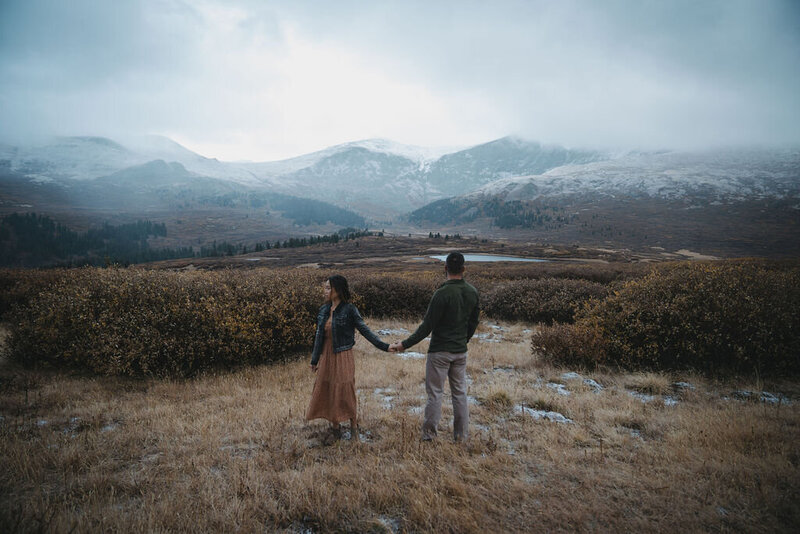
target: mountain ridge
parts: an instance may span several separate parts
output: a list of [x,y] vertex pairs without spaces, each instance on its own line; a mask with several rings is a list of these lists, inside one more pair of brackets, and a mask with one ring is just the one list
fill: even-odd
[[422,147],[403,144],[381,138],[367,139],[345,143],[285,160],[269,162],[224,162],[199,155],[166,137],[146,136],[118,142],[112,139],[99,137],[62,137],[38,146],[15,147],[8,145],[0,145],[0,160],[12,171],[38,182],[81,180],[94,180],[157,160],[180,163],[186,170],[198,175],[232,182],[255,189],[263,189],[286,194],[302,194],[315,200],[328,201],[348,209],[354,209],[374,218],[383,219],[421,206],[431,201],[462,193],[508,175],[541,172],[566,163],[578,163],[603,159],[607,156],[599,152],[564,149],[555,145],[544,145],[511,136],[469,147]]

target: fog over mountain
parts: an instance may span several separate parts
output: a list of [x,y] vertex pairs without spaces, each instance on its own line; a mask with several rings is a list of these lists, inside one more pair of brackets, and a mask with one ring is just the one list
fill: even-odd
[[492,2],[352,2],[221,0],[29,1],[0,1],[0,141],[16,144],[24,137],[47,135],[102,135],[123,142],[123,133],[158,133],[208,157],[229,160],[271,161],[313,152],[354,140],[382,136],[408,144],[470,146],[511,134],[570,147],[694,150],[723,145],[800,143],[800,5],[796,0],[612,1],[497,0]]

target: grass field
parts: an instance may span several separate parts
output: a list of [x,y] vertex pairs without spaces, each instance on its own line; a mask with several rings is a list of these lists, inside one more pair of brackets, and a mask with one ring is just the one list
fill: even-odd
[[[356,346],[356,373],[362,435],[323,446],[324,421],[306,422],[303,417],[314,381],[306,358],[181,381],[98,377],[42,371],[27,371],[4,362],[0,371],[0,528],[5,532],[170,532],[174,531],[303,532],[345,531],[366,532],[711,531],[794,532],[800,524],[800,409],[784,397],[775,403],[746,400],[738,391],[769,392],[797,400],[800,390],[795,382],[763,383],[746,379],[719,382],[693,375],[594,373],[564,374],[573,370],[545,367],[529,352],[530,325],[483,322],[469,348],[470,441],[466,444],[452,444],[448,396],[438,442],[422,444],[419,431],[424,403],[424,360],[382,353],[360,338]],[[373,329],[414,329],[409,321],[367,320]],[[383,336],[388,342],[406,337],[400,332]],[[424,354],[426,342],[412,349]]]

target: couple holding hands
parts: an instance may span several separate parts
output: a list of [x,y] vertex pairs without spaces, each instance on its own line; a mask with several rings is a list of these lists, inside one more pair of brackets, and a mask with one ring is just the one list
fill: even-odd
[[448,255],[445,262],[446,281],[434,292],[423,320],[414,333],[404,340],[390,345],[384,342],[369,329],[357,309],[350,301],[350,293],[347,281],[342,275],[333,275],[324,283],[325,303],[319,310],[311,364],[311,369],[317,374],[306,416],[307,420],[322,418],[332,423],[326,442],[339,437],[339,422],[350,420],[352,438],[358,439],[357,404],[355,390],[353,346],[356,329],[377,348],[385,351],[402,352],[431,335],[427,358],[425,379],[427,398],[422,429],[422,440],[429,441],[436,437],[441,414],[442,396],[445,378],[449,379],[454,413],[453,431],[456,442],[468,439],[468,413],[466,371],[467,344],[477,328],[479,313],[477,290],[464,280],[464,255],[454,251]]

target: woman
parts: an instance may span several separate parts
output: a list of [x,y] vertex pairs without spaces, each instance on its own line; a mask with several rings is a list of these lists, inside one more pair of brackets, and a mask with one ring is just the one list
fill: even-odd
[[325,304],[320,308],[317,319],[316,333],[311,362],[311,370],[317,373],[310,403],[306,415],[307,420],[322,418],[330,422],[331,426],[324,442],[330,443],[339,436],[339,423],[349,418],[352,438],[358,439],[358,430],[356,409],[357,405],[354,381],[354,359],[352,349],[355,343],[355,328],[376,347],[384,351],[388,351],[388,344],[384,342],[368,328],[358,310],[350,301],[350,293],[347,281],[342,275],[332,275],[324,285]]

